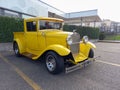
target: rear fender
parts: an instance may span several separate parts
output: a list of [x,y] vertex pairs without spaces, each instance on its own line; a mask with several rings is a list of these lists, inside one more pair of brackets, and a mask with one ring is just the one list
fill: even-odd
[[13,46],[15,42],[16,43],[18,44],[20,54],[24,52],[25,50],[23,49],[25,49],[23,45],[19,39],[15,39],[13,42]]

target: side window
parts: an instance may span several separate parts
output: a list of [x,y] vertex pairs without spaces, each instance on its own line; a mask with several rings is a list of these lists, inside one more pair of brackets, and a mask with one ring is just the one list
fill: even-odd
[[27,30],[28,31],[37,31],[36,28],[36,22],[32,21],[30,22],[26,22]]

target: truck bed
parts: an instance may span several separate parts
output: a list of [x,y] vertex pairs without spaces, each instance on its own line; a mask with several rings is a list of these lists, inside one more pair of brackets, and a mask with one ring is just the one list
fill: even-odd
[[19,47],[21,48],[21,52],[22,54],[25,50],[24,51],[25,47],[25,33],[23,32],[13,32],[14,36],[14,41],[17,41],[17,44],[19,44]]
[[13,32],[14,36],[14,39],[18,39],[23,40],[25,39],[24,34],[24,32]]

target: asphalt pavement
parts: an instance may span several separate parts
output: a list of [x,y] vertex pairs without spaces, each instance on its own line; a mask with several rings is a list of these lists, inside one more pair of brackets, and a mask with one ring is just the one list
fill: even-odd
[[11,45],[8,44],[8,47],[10,47],[8,50],[0,49],[0,90],[120,90],[120,45],[119,43],[95,43],[97,47],[97,48],[95,51],[95,57],[98,57],[95,62],[88,66],[79,70],[69,73],[68,74],[62,73],[58,75],[52,75],[49,73],[47,71],[45,67],[43,62],[39,61],[34,61],[28,58],[24,57],[16,57],[13,52],[11,46],[13,45],[9,44]]

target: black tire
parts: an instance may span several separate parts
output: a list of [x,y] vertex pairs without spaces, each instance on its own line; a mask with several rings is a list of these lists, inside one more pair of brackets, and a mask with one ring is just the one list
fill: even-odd
[[90,49],[89,54],[88,58],[89,57],[90,58],[94,58],[94,53],[93,49]]
[[19,49],[19,47],[17,43],[15,41],[13,44],[13,49],[16,56],[19,57],[21,56]]
[[52,51],[49,51],[46,55],[45,60],[45,64],[48,71],[52,74],[57,74],[61,73],[64,69],[64,61],[63,57],[62,57],[56,53]]

